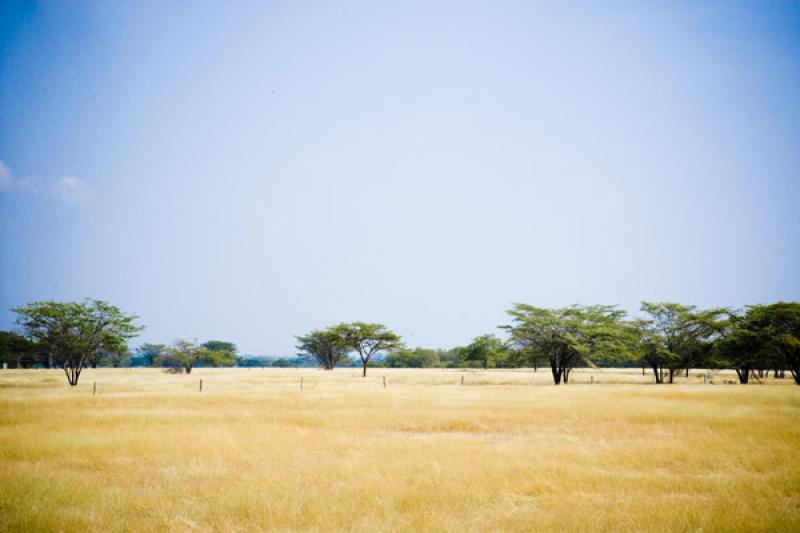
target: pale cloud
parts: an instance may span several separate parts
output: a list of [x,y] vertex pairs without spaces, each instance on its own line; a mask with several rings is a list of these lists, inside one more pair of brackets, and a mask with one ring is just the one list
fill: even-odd
[[45,196],[69,203],[84,203],[90,200],[92,196],[92,191],[88,184],[80,178],[73,176],[64,176],[48,179],[36,177],[28,177],[16,178],[4,162],[0,159],[0,191],[6,191],[39,196],[42,192]]
[[10,169],[6,166],[2,160],[0,160],[0,190],[10,189],[12,182],[12,175]]
[[84,202],[89,200],[91,196],[91,190],[85,181],[79,178],[72,176],[63,176],[58,178],[49,185],[48,190],[49,195],[53,196],[61,200],[72,202]]
[[42,181],[40,178],[32,177],[24,177],[26,178],[16,179],[12,182],[13,190],[38,195],[42,189]]

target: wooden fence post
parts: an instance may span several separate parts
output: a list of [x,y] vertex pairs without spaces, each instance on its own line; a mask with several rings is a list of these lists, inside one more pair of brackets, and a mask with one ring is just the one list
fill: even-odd
[[461,386],[465,385],[464,384],[464,377],[462,374],[461,379]]
[[94,381],[93,384],[93,396],[96,395],[96,381]]
[[204,380],[200,379],[199,384],[199,392],[202,392],[203,388],[203,381]]
[[383,376],[383,387],[386,388],[386,376]]
[[300,389],[303,390],[303,377],[301,377],[300,382]]

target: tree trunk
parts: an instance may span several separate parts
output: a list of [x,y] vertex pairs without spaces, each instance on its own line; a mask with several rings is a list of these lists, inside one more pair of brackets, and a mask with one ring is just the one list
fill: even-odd
[[561,381],[561,369],[557,367],[555,363],[551,363],[551,369],[555,385],[559,385]]
[[488,359],[484,359],[483,362],[483,369],[487,369]]
[[[661,384],[662,382],[659,366],[657,364],[653,363],[651,365],[654,373],[655,379],[656,384]],[[644,365],[643,368],[644,370]]]
[[790,370],[791,374],[794,379],[796,384],[800,386],[800,362],[794,361],[790,361]]
[[78,383],[80,372],[82,368],[82,364],[78,364],[73,366],[69,366],[65,362],[64,370],[68,380],[69,385],[73,387],[77,385]]
[[673,381],[674,375],[674,370],[673,368],[669,368],[669,383],[672,384],[673,384],[674,380]]
[[568,384],[569,374],[571,370],[571,368],[565,368],[563,372],[563,381],[565,385]]
[[192,365],[190,363],[189,365],[185,365],[185,369],[187,374],[191,374],[192,369]]
[[685,377],[689,378],[689,367],[686,367],[685,372]]
[[735,369],[739,378],[740,384],[746,384],[749,382],[750,368],[748,367],[744,367],[742,368],[737,368]]
[[362,377],[366,377],[367,367],[367,361],[363,361],[363,370]]

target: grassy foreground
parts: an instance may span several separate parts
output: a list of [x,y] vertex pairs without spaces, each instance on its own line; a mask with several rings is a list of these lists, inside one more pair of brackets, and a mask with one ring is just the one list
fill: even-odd
[[374,370],[365,380],[350,368],[331,372],[288,369],[198,369],[189,376],[166,374],[155,369],[86,370],[77,389],[68,389],[63,372],[42,370],[0,370],[0,530],[107,531],[122,530],[235,531],[272,530],[443,531],[586,530],[665,531],[800,531],[800,389],[788,379],[746,386],[720,384],[734,375],[714,375],[714,385],[704,386],[699,371],[675,385],[652,386],[640,371],[576,371],[569,386],[549,386],[547,372],[516,371]]

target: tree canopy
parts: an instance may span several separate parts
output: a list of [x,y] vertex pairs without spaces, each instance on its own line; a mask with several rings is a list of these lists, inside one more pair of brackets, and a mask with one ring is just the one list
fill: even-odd
[[0,363],[4,363],[12,365],[18,368],[25,368],[31,366],[37,362],[38,352],[38,348],[36,344],[28,339],[24,336],[14,332],[0,331]]
[[507,312],[512,318],[512,324],[500,326],[508,332],[511,345],[536,357],[541,357],[549,363],[555,384],[568,383],[570,371],[575,367],[582,365],[593,366],[592,358],[596,353],[624,350],[628,334],[622,321],[625,313],[615,306],[600,305],[590,306],[575,306],[557,309],[542,308],[520,303],[515,305]]
[[694,306],[688,306],[670,302],[662,303],[645,302],[640,307],[649,316],[636,322],[639,332],[643,360],[652,368],[657,383],[663,383],[665,369],[668,373],[669,384],[673,382],[675,371],[701,366],[707,359],[711,351],[711,343],[720,332],[724,330],[729,310],[721,308],[700,311]]
[[176,339],[171,346],[166,347],[163,351],[161,356],[157,359],[157,363],[161,364],[184,371],[188,374],[190,374],[195,364],[208,358],[209,351],[193,342],[185,339]]
[[17,322],[22,328],[28,338],[36,343],[59,366],[63,368],[71,386],[77,385],[82,370],[90,359],[104,354],[115,353],[127,353],[127,341],[135,336],[144,327],[135,325],[136,315],[125,315],[119,308],[101,300],[86,300],[82,302],[58,302],[52,301],[34,302],[22,307],[11,309],[18,314]]
[[464,347],[460,347],[459,352],[462,362],[474,362],[486,369],[491,361],[494,366],[499,361],[504,360],[507,351],[505,346],[501,340],[492,334],[475,337],[471,343]]
[[347,346],[358,354],[363,370],[362,376],[366,377],[367,366],[370,360],[375,354],[398,349],[403,346],[400,336],[389,330],[383,324],[375,323],[355,322],[353,323],[342,323],[334,327],[332,331],[340,335]]
[[215,340],[209,340],[200,346],[205,350],[204,360],[214,367],[229,366],[236,364],[237,360],[237,355],[238,350],[235,344],[231,342]]
[[324,370],[331,370],[346,359],[352,348],[340,331],[335,328],[319,330],[314,330],[306,335],[296,337],[298,343],[296,347],[300,352],[297,356],[303,358],[311,357],[319,363]]

